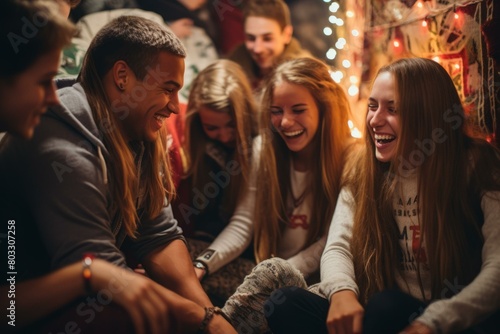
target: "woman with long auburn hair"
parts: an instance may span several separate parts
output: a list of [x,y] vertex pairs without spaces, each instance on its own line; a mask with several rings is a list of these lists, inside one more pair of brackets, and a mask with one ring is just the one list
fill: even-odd
[[[425,58],[410,58],[398,60],[380,69],[374,81],[368,104],[366,123],[365,149],[361,150],[342,191],[333,219],[321,264],[322,280],[318,290],[324,298],[301,289],[280,289],[288,300],[267,318],[274,333],[298,333],[301,329],[287,330],[301,322],[318,333],[473,333],[496,333],[499,327],[498,314],[500,306],[500,248],[497,241],[500,236],[500,151],[486,141],[473,137],[458,94],[451,78],[440,64]],[[303,303],[314,305],[307,314],[298,310]],[[295,319],[284,324],[278,322],[285,317]]]
[[[257,181],[257,196],[254,220],[255,224],[254,244],[257,261],[260,262],[274,256],[287,258],[298,255],[303,250],[319,242],[326,235],[340,189],[341,179],[350,134],[348,124],[350,109],[349,103],[343,89],[331,79],[328,69],[322,62],[311,58],[299,58],[284,63],[278,67],[266,85],[262,98],[261,122],[263,129],[263,143]],[[293,229],[302,231],[301,235],[287,242],[286,237]],[[300,267],[306,276],[319,268],[319,261],[316,266],[310,268]],[[305,213],[307,220],[300,219]],[[302,223],[298,230],[295,225]]]

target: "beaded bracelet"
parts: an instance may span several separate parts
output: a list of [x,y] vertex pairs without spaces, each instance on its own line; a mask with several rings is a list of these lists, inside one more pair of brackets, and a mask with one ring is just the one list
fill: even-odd
[[94,254],[84,254],[82,262],[82,275],[84,282],[84,287],[87,294],[87,295],[91,295],[93,294],[93,290],[91,284],[91,282],[92,272],[90,267],[92,263],[94,258]]
[[205,307],[205,315],[203,320],[202,321],[197,333],[200,334],[205,333],[206,330],[209,323],[216,313],[217,314],[223,315],[222,310],[218,307]]

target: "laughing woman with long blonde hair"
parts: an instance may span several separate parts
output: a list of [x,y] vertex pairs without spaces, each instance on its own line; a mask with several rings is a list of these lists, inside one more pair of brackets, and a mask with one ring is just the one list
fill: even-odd
[[259,264],[225,305],[224,310],[230,317],[238,330],[242,330],[242,326],[247,326],[254,331],[267,330],[262,308],[266,291],[272,291],[274,274],[267,275],[280,265],[278,259],[270,268],[265,260],[275,257],[285,260],[310,281],[317,280],[320,258],[324,248],[328,229],[340,189],[343,170],[351,138],[348,123],[350,108],[345,92],[331,77],[327,65],[313,58],[299,58],[279,64],[265,85],[261,106],[262,146],[257,173],[255,207],[253,220],[255,256]]

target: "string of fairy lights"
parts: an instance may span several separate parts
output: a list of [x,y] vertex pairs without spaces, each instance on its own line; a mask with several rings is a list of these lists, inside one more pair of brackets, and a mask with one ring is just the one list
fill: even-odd
[[[328,8],[329,21],[331,25],[323,28],[324,35],[332,38],[333,42],[331,46],[326,52],[325,56],[331,63],[335,64],[331,72],[332,79],[342,85],[346,90],[351,101],[357,101],[359,97],[359,91],[363,66],[362,58],[364,40],[370,33],[410,25],[420,25],[422,29],[428,29],[431,21],[438,16],[448,15],[452,12],[457,24],[463,24],[463,8],[487,0],[456,0],[447,4],[442,1],[417,0],[413,1],[390,1],[383,4],[387,8],[392,2],[393,7],[389,9],[383,8],[386,12],[380,13],[385,15],[383,22],[379,24],[374,18],[365,17],[365,13],[371,13],[373,0],[364,2],[343,0],[322,0]],[[403,51],[404,42],[399,36],[392,34],[392,51],[396,54]],[[350,120],[351,131],[355,137],[361,136]],[[438,54],[431,58],[439,63],[441,60]],[[459,63],[453,66],[461,66]]]
[[[432,18],[446,14],[452,10],[456,21],[462,20],[460,8],[482,2],[485,0],[457,0],[447,5],[440,5],[434,9],[431,1],[416,0],[404,18],[403,13],[395,14],[395,22],[380,24],[370,24],[363,26],[364,19],[356,16],[354,10],[341,6],[349,6],[349,1],[342,1],[343,5],[339,1],[327,0],[322,0],[328,5],[330,26],[324,27],[323,32],[325,36],[335,36],[336,40],[333,44],[327,51],[325,55],[327,59],[334,61],[339,70],[333,72],[332,77],[336,82],[341,83],[346,76],[347,70],[353,66],[362,66],[362,64],[353,64],[350,54],[351,49],[350,44],[362,45],[363,33],[383,29],[388,29],[420,22],[421,26],[426,28]],[[348,92],[350,96],[356,96],[360,91],[354,86],[359,83],[359,79],[353,78],[349,78]],[[403,42],[397,38],[393,38],[393,47],[398,48],[403,47]]]
[[[331,26],[324,27],[323,32],[326,36],[331,36],[336,39],[332,46],[326,51],[326,58],[337,65],[331,72],[332,79],[336,82],[344,86],[348,95],[353,103],[358,98],[362,64],[362,58],[354,55],[361,55],[363,50],[363,20],[355,20],[355,9],[346,4],[341,5],[340,1],[323,0],[328,6],[329,16],[328,20]],[[360,138],[362,134],[356,126],[354,120],[349,120],[348,125],[351,131],[351,135],[356,138]]]
[[[345,27],[346,23],[344,18],[348,18],[350,19],[354,17],[354,12],[347,10],[340,10],[341,6],[338,1],[326,0],[322,0],[329,5],[328,8],[330,14],[329,17],[329,21],[333,26],[324,27],[323,32],[326,36],[336,35],[337,39],[333,46],[328,49],[326,53],[326,58],[330,60],[334,60],[341,57],[341,60],[335,63],[340,64],[345,70],[337,70],[332,72],[332,77],[337,83],[341,83],[346,75],[346,70],[352,67],[352,62],[347,53],[342,51],[349,51],[348,40],[349,38],[345,36]],[[355,82],[348,87],[349,96],[355,96],[358,94],[357,85],[360,81],[354,78],[351,80]],[[352,29],[351,32],[352,36],[362,39],[363,38],[362,33],[359,29]]]

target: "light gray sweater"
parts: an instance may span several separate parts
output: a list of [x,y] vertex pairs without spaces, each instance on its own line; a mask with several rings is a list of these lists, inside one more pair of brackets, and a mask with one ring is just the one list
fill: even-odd
[[[429,326],[436,333],[449,333],[464,330],[479,322],[500,308],[500,242],[500,192],[488,192],[483,195],[481,206],[484,216],[484,223],[482,227],[484,242],[482,253],[482,265],[480,273],[471,283],[451,298],[433,301],[419,317],[415,319]],[[321,262],[321,277],[320,292],[329,299],[335,293],[341,290],[351,290],[359,294],[355,278],[351,252],[349,247],[352,237],[353,211],[355,207],[351,193],[347,189],[343,189],[340,194],[330,229],[328,238]],[[412,206],[416,198],[416,176],[402,184],[404,198],[394,198],[395,217],[401,232],[406,225],[408,235],[414,235],[409,239],[404,237],[399,241],[403,251],[408,254],[412,241],[418,239],[418,233],[409,228],[417,221]],[[397,277],[397,285],[405,292],[419,299],[423,299],[416,277],[416,272],[408,265],[407,270],[402,271],[402,276]],[[425,296],[430,296],[430,287],[426,285],[424,291]],[[423,274],[423,284],[429,281],[428,273]]]

